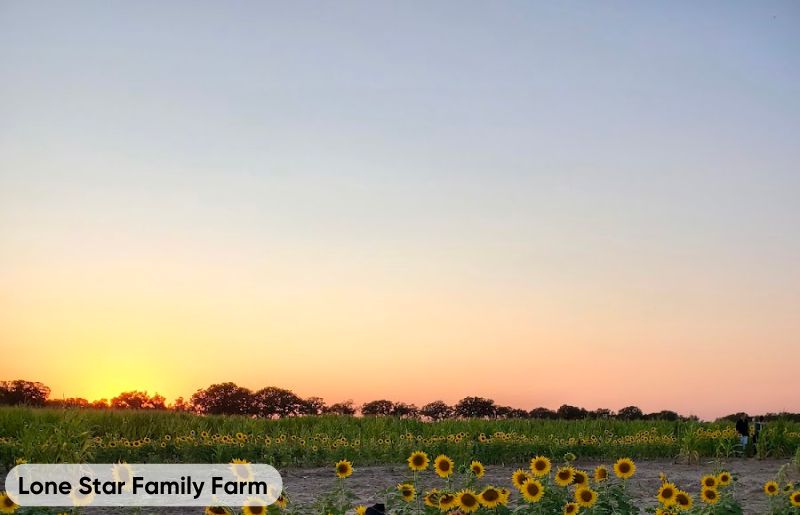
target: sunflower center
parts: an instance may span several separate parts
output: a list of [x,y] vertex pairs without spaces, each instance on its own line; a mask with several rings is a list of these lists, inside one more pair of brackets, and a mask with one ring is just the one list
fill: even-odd
[[483,496],[484,500],[491,502],[495,501],[499,498],[499,494],[496,490],[492,489],[489,489],[484,492]]
[[461,498],[461,503],[466,507],[470,507],[474,506],[477,502],[477,499],[471,494],[464,494]]
[[580,494],[582,501],[587,502],[591,500],[592,498],[592,493],[587,490],[582,490]]

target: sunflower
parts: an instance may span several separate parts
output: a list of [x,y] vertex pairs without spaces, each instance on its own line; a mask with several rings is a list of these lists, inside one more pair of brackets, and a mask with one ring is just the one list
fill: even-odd
[[463,512],[468,513],[476,511],[480,506],[478,496],[473,490],[465,489],[456,494],[456,497],[459,507]]
[[676,500],[675,498],[678,491],[677,487],[672,483],[663,483],[660,488],[658,492],[657,497],[658,501],[665,506],[671,506],[675,504]]
[[416,496],[416,492],[415,488],[412,484],[406,483],[401,483],[397,485],[397,487],[403,500],[407,502],[410,502],[414,500]]
[[131,478],[133,474],[131,466],[125,462],[114,463],[112,467],[112,477],[117,482],[124,482],[123,490],[130,491],[132,490],[132,483]]
[[512,478],[512,483],[516,488],[520,489],[527,480],[532,477],[522,469],[517,469],[512,475],[511,480]]
[[774,481],[769,481],[764,484],[763,489],[765,493],[769,496],[774,496],[778,494],[779,490],[778,483]]
[[356,515],[365,515],[367,510],[367,507],[363,505],[359,505],[355,507],[355,511]]
[[69,495],[70,499],[72,500],[73,506],[86,506],[92,503],[94,499],[95,495],[94,490],[92,490],[87,494],[82,494],[79,489],[77,489],[72,491]]
[[412,452],[407,461],[408,465],[411,470],[416,472],[420,471],[424,471],[428,466],[430,461],[428,456],[425,452],[419,451]]
[[341,460],[336,463],[335,468],[335,473],[338,478],[346,478],[352,475],[353,471],[353,467],[351,462],[347,460]]
[[540,500],[544,494],[544,488],[541,482],[536,479],[527,479],[520,490],[524,499],[528,502],[534,503]]
[[569,502],[564,505],[563,514],[566,515],[572,515],[577,514],[579,510],[579,506],[577,503],[573,502]]
[[455,495],[451,493],[441,493],[439,496],[439,507],[440,511],[448,511],[452,508],[457,507],[458,501]]
[[716,488],[703,487],[700,495],[701,501],[707,504],[716,504],[719,500],[719,494]]
[[586,486],[588,485],[589,477],[587,473],[583,470],[575,469],[573,479],[573,484],[579,487]]
[[227,508],[219,506],[209,506],[204,509],[204,515],[230,515],[231,512]]
[[530,464],[530,468],[535,477],[540,477],[547,476],[550,472],[552,466],[549,458],[542,456],[536,456],[531,460]]
[[282,492],[277,498],[274,503],[276,505],[281,509],[285,509],[288,504],[288,499]]
[[800,507],[800,490],[794,492],[789,496],[790,502],[794,507]]
[[433,507],[439,507],[439,489],[433,488],[428,492],[424,495],[423,499],[426,506]]
[[716,488],[718,485],[718,480],[717,476],[707,474],[701,478],[701,487],[708,488]]
[[608,477],[608,469],[603,465],[598,465],[594,470],[594,481],[599,482],[605,481]]
[[684,491],[680,490],[676,493],[675,499],[677,507],[684,511],[691,509],[693,504],[693,499],[690,494]]
[[636,471],[636,467],[633,461],[629,458],[619,458],[614,465],[614,471],[617,476],[622,479],[627,479],[633,476]]
[[251,467],[250,463],[246,460],[238,459],[233,459],[230,463],[230,469],[235,477],[240,481],[251,481],[254,476]]
[[0,492],[0,513],[13,513],[17,510],[19,506],[11,499],[7,492],[3,491],[4,492]]
[[593,506],[597,501],[598,496],[597,492],[587,487],[580,487],[575,491],[574,496],[575,501],[582,507],[589,508]]
[[510,491],[506,488],[502,487],[497,489],[501,497],[500,503],[501,505],[505,505],[508,503],[510,495]]
[[482,478],[485,472],[485,469],[483,465],[480,461],[474,460],[470,463],[470,470],[475,477],[478,478]]
[[251,497],[246,500],[242,509],[242,515],[265,515],[267,512],[267,505],[263,500],[256,498]]
[[717,475],[717,479],[720,486],[725,486],[729,485],[732,481],[732,477],[730,473],[727,471],[722,471]]
[[502,504],[502,496],[498,489],[490,485],[485,488],[478,496],[480,504],[488,508],[494,508],[500,504]]
[[442,478],[446,478],[452,475],[454,467],[454,463],[452,459],[445,455],[441,454],[435,458],[434,463],[434,468],[437,474]]
[[574,469],[569,466],[564,467],[559,467],[556,472],[554,478],[555,483],[560,486],[567,486],[572,483],[574,475]]

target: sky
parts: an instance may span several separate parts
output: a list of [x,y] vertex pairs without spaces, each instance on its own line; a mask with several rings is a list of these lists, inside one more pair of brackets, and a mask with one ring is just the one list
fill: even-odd
[[793,2],[155,2],[3,2],[0,9],[0,379],[33,379],[51,386],[53,397],[107,398],[131,389],[185,397],[212,383],[231,381],[254,389],[274,385],[333,401],[387,399],[421,404],[479,394],[522,409],[565,404],[616,409],[633,404],[647,411],[669,409],[710,418],[733,412],[800,411],[800,168],[800,4]]

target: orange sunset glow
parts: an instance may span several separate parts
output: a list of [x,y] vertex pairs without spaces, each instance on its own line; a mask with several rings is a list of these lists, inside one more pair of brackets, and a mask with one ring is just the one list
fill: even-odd
[[590,409],[638,406],[647,412],[668,409],[709,419],[736,412],[800,411],[800,253],[798,51],[791,18],[763,21],[746,31],[754,41],[745,53],[719,34],[684,30],[697,16],[669,19],[660,33],[639,29],[638,17],[663,17],[644,8],[623,19],[600,13],[566,23],[546,6],[523,28],[507,10],[465,13],[455,26],[451,15],[434,7],[423,17],[370,4],[382,23],[363,23],[352,7],[304,16],[292,6],[254,22],[242,9],[219,13],[207,4],[190,15],[168,4],[153,18],[128,4],[120,15],[103,6],[81,14],[53,4],[47,16],[37,15],[24,2],[0,6],[1,99],[0,134],[0,379],[41,381],[52,389],[51,397],[111,398],[124,391],[144,390],[174,399],[226,380],[254,389],[275,385],[331,402],[385,399],[420,404],[477,395],[526,410],[570,404]]

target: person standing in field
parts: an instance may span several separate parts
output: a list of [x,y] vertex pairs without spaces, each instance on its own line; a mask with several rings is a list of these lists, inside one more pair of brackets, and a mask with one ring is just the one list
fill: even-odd
[[737,421],[735,427],[736,431],[739,435],[739,439],[743,454],[747,453],[746,452],[749,436],[749,424],[748,419],[746,414],[742,414]]
[[754,423],[754,428],[752,440],[754,445],[758,444],[758,440],[761,432],[764,428],[765,423],[764,422],[764,415],[758,417]]

